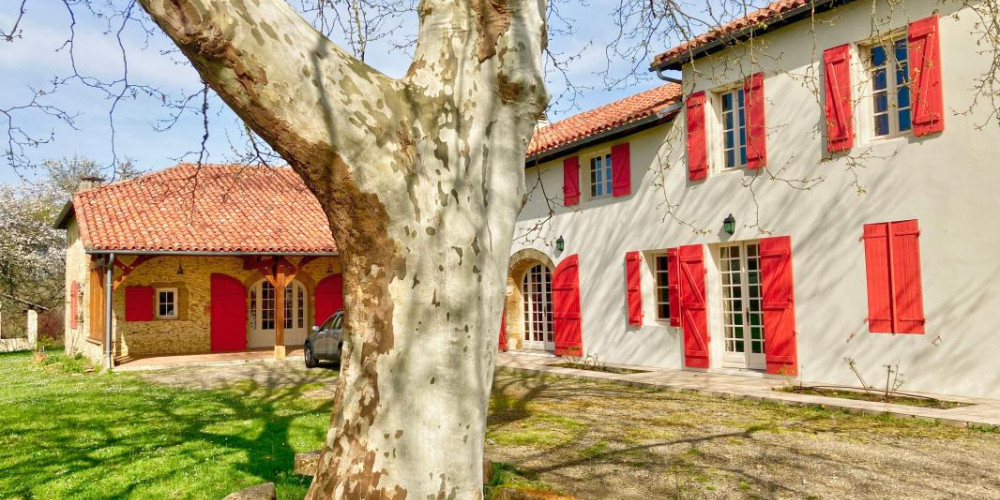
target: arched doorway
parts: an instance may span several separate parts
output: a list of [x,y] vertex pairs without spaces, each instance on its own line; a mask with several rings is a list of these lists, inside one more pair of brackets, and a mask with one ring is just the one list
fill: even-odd
[[[250,326],[248,340],[248,347],[253,348],[271,347],[275,346],[276,298],[276,289],[266,280],[261,280],[250,289],[249,306]],[[308,331],[306,316],[308,297],[305,286],[298,281],[293,281],[285,288],[284,327],[285,346],[300,346],[304,344]]]
[[524,346],[528,349],[553,351],[555,347],[554,342],[554,331],[552,315],[552,274],[548,267],[542,264],[536,264],[527,270],[522,280],[521,287],[521,292],[523,303],[524,327]]

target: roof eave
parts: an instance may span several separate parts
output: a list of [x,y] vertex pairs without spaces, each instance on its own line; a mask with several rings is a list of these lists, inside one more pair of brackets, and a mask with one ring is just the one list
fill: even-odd
[[526,158],[525,163],[525,168],[534,167],[562,156],[573,153],[599,142],[612,140],[644,130],[670,121],[680,110],[682,103],[678,102],[670,105],[663,109],[649,116],[594,134],[587,136],[561,146],[535,154]]
[[67,230],[70,219],[74,217],[75,213],[72,198],[66,202],[57,217],[53,228],[56,229]]
[[143,255],[166,256],[280,256],[323,257],[331,257],[340,256],[339,252],[303,252],[299,251],[277,252],[273,251],[263,252],[231,251],[186,251],[152,250],[116,249],[86,249],[85,253],[91,255],[105,255],[109,254],[124,255]]
[[657,62],[653,62],[649,68],[651,72],[667,70],[681,70],[683,65],[696,59],[707,56],[725,49],[733,43],[746,40],[752,36],[758,36],[802,20],[816,14],[828,11],[845,4],[853,2],[855,0],[816,0],[784,13],[765,23],[764,27],[751,26],[679,54],[673,57]]

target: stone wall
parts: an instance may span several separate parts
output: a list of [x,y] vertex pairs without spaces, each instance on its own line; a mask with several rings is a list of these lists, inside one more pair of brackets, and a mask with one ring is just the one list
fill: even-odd
[[13,352],[33,350],[37,347],[38,325],[38,315],[36,311],[32,310],[28,310],[25,318],[26,324],[26,338],[6,339],[0,338],[0,353],[5,352]]
[[[80,234],[78,222],[74,219],[67,224],[67,242],[65,288],[65,318],[64,322],[65,348],[68,354],[82,353],[96,363],[100,363],[103,356],[102,346],[89,340],[87,335],[90,319],[90,312],[88,306],[90,300],[89,291],[89,278],[91,262],[91,257],[86,254]],[[77,327],[72,329],[72,304],[74,300],[77,305]],[[72,294],[72,284],[75,280],[78,284],[79,293],[74,298]]]

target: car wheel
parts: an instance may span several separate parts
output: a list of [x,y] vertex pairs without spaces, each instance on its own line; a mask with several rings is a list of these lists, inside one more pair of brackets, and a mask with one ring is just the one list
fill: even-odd
[[312,347],[310,344],[306,344],[304,348],[304,356],[305,366],[308,368],[314,368],[318,366],[318,359],[314,355]]

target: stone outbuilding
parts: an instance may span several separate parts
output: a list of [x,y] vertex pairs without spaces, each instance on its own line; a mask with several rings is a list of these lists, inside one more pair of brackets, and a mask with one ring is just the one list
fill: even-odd
[[286,348],[300,348],[312,326],[320,323],[343,306],[340,259],[324,212],[302,180],[289,168],[183,164],[131,180],[102,186],[97,179],[86,180],[59,217],[57,227],[67,231],[65,332],[67,352],[82,354],[108,367],[138,357],[273,349],[276,357],[285,357]]

